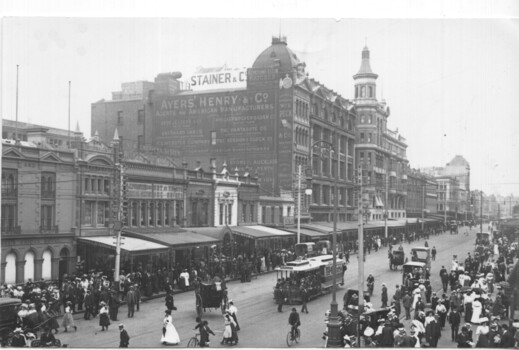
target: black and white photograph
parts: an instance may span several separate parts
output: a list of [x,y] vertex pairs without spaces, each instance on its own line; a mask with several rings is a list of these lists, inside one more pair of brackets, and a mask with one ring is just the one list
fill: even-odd
[[519,124],[516,107],[519,89],[519,8],[511,1],[496,1],[458,13],[446,4],[428,14],[405,1],[394,1],[416,11],[412,15],[365,6],[356,14],[337,2],[287,1],[247,2],[240,13],[237,1],[194,2],[183,12],[179,1],[139,10],[122,2],[93,11],[9,10],[2,18],[0,36],[2,144],[1,172],[0,337],[1,347],[142,348],[288,348],[358,347],[511,348],[519,346]]

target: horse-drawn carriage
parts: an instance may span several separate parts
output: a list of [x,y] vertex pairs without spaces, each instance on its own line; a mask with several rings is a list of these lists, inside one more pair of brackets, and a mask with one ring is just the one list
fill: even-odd
[[194,284],[195,292],[196,306],[196,310],[197,316],[201,317],[203,313],[208,309],[212,308],[216,309],[220,308],[223,313],[227,307],[228,299],[226,286],[225,281],[217,277],[213,279],[206,281],[198,281]]
[[389,257],[389,264],[390,270],[398,270],[398,266],[402,266],[406,262],[404,250],[392,250],[389,254],[388,259]]

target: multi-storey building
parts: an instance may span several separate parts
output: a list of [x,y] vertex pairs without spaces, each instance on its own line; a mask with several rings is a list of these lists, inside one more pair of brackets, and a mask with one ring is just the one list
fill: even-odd
[[[295,192],[295,185],[300,164],[305,174],[310,167],[311,181],[304,183],[313,194],[305,197],[304,185],[297,190],[304,192],[300,211],[303,219],[331,220],[335,197],[334,186],[338,186],[338,219],[342,221],[353,219],[354,150],[356,117],[354,104],[322,84],[306,76],[304,63],[288,48],[286,38],[272,38],[272,44],[259,55],[246,73],[247,78],[245,86],[218,88],[218,83],[211,91],[191,91],[181,84],[181,73],[159,74],[152,85],[147,84],[136,95],[122,92],[113,96],[113,101],[102,101],[92,104],[92,133],[98,130],[101,140],[108,143],[116,128],[123,139],[123,149],[166,152],[178,159],[185,160],[193,164],[199,161],[205,169],[215,160],[220,164],[225,162],[229,168],[247,169],[258,176],[263,195],[273,197]],[[208,73],[197,77],[196,82],[217,82],[232,73]],[[398,137],[387,136],[387,143],[397,143],[401,142]],[[395,199],[395,207],[404,203]]]
[[[391,110],[384,100],[378,101],[376,95],[376,80],[378,75],[373,72],[370,65],[370,52],[366,46],[362,52],[362,62],[358,73],[353,76],[355,83],[355,98],[354,102],[357,112],[357,135],[355,149],[356,164],[363,169],[363,181],[365,185],[365,190],[370,200],[365,201],[368,218],[372,220],[383,220],[386,210],[389,218],[405,218],[406,214],[407,184],[406,170],[408,166],[408,161],[406,155],[407,144],[405,139],[396,131],[388,130],[387,123]],[[386,190],[388,200],[386,201]]]
[[407,217],[421,217],[423,211],[424,217],[432,217],[436,214],[438,201],[437,187],[437,183],[434,178],[414,169],[410,169],[406,172],[408,177],[407,184]]
[[45,132],[44,128],[35,129],[31,125],[31,130],[26,133],[27,141],[2,140],[2,198],[1,237],[2,256],[1,267],[1,281],[7,283],[22,283],[29,280],[56,279],[74,270],[75,262],[75,210],[76,206],[75,187],[76,180],[74,152],[68,149],[58,149],[46,143],[41,137]]
[[458,219],[458,213],[459,197],[458,193],[459,189],[459,183],[457,179],[453,177],[445,176],[435,176],[438,186],[438,204],[437,213],[444,215],[444,219],[445,221]]

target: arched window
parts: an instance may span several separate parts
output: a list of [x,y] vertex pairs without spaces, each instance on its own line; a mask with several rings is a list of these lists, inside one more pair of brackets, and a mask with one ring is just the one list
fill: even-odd
[[25,255],[24,277],[24,282],[27,282],[30,278],[33,282],[34,280],[34,261],[35,257],[33,252],[32,251],[28,251]]
[[369,93],[368,97],[374,97],[373,94],[373,87],[369,86],[368,89],[369,89]]
[[16,279],[16,254],[11,252],[11,253],[7,254],[6,258],[5,259],[6,263],[5,270],[4,282],[13,284],[17,282]]
[[52,252],[48,249],[43,252],[42,274],[42,278],[46,280],[50,280],[52,277]]

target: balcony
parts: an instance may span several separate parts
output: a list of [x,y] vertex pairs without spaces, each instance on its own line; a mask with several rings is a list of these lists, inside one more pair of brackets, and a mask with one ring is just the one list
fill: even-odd
[[55,234],[59,233],[59,226],[43,225],[45,226],[40,226],[40,233],[44,233]]
[[18,194],[17,192],[17,188],[12,188],[10,189],[2,189],[1,194],[3,199],[4,198],[17,198]]
[[390,172],[389,170],[389,175],[392,177],[396,177],[396,171],[391,170]]
[[55,197],[55,191],[53,190],[49,191],[42,191],[42,193],[41,195],[43,199],[54,199]]
[[2,226],[1,230],[1,234],[4,235],[16,235],[21,234],[21,227],[19,226]]

